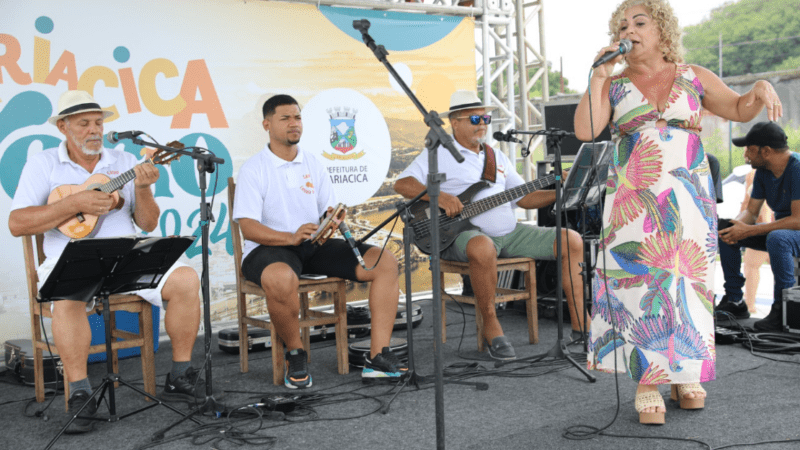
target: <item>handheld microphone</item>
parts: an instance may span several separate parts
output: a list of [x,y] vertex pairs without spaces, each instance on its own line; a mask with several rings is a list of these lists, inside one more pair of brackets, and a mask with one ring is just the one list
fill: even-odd
[[619,49],[611,52],[607,52],[598,59],[592,66],[592,68],[596,68],[601,65],[613,59],[622,54],[628,53],[632,48],[632,42],[628,39],[621,39],[619,43]]
[[353,251],[360,265],[366,270],[368,270],[361,254],[352,236],[351,231],[348,226],[344,220],[342,220],[338,227],[339,230],[345,238],[348,243]]
[[524,142],[512,136],[511,135],[510,131],[505,133],[498,131],[493,133],[493,138],[499,141],[509,142],[513,142],[521,144],[524,144]]
[[117,144],[120,140],[125,139],[131,139],[140,135],[145,134],[143,131],[133,131],[117,132],[111,131],[106,134],[106,139],[112,144]]

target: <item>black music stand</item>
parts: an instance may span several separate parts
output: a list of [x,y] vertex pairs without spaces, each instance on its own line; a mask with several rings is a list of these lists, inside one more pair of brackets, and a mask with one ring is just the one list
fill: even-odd
[[565,137],[574,133],[556,129],[550,129],[533,132],[515,131],[516,134],[546,135],[547,139],[547,144],[552,150],[555,157],[554,164],[556,179],[555,191],[556,195],[555,205],[556,217],[556,249],[557,283],[556,294],[557,340],[553,347],[546,353],[508,361],[497,361],[494,367],[501,367],[507,364],[526,362],[537,362],[549,357],[568,361],[577,369],[591,382],[595,382],[597,378],[592,375],[572,357],[563,338],[563,277],[561,264],[562,260],[562,244],[561,235],[562,225],[561,220],[564,204],[564,197],[562,193],[563,186],[562,177],[561,140]]
[[587,212],[589,207],[600,203],[606,187],[608,165],[613,153],[614,146],[613,142],[606,141],[595,143],[585,143],[580,147],[573,164],[566,179],[564,188],[565,194],[563,202],[563,211],[578,209],[581,211],[581,233],[584,243],[583,283],[584,307],[582,312],[584,319],[584,326],[581,332],[584,348],[584,352],[588,351],[588,343],[586,326],[587,322],[587,301],[591,301],[593,295],[591,285],[593,274],[592,256],[590,239],[587,239]]
[[[39,303],[69,299],[87,302],[97,297],[102,300],[105,331],[106,361],[107,373],[102,382],[91,394],[89,401],[99,394],[98,405],[108,391],[109,417],[91,417],[92,420],[114,422],[156,406],[161,405],[185,417],[181,411],[165,403],[141,389],[126,382],[114,371],[111,355],[111,324],[109,296],[113,294],[157,287],[166,272],[193,242],[194,237],[139,237],[131,236],[115,238],[90,238],[70,241],[63,251],[52,272],[39,291]],[[154,403],[120,416],[116,412],[115,382],[128,387],[154,401]],[[88,404],[88,400],[77,411],[45,448],[49,450]]]

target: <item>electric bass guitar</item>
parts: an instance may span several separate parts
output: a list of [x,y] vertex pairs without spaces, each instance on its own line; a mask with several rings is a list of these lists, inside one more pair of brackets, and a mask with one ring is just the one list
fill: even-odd
[[[474,202],[470,201],[478,192],[490,186],[488,182],[480,181],[474,184],[457,196],[464,206],[461,212],[455,217],[448,217],[440,208],[439,225],[440,251],[444,250],[450,246],[461,232],[477,228],[469,222],[469,218],[473,217],[501,205],[522,197],[532,192],[542,189],[555,183],[555,175],[549,175]],[[410,208],[413,218],[408,224],[412,229],[412,241],[423,253],[430,254],[432,245],[430,219],[430,203],[423,201],[419,201]]]
[[[113,209],[118,209],[122,207],[125,199],[121,199],[117,191],[137,176],[133,168],[112,179],[103,174],[92,174],[82,185],[73,185],[67,184],[56,187],[49,195],[47,203],[52,204],[69,196],[85,190],[96,190],[111,194],[114,201]],[[58,230],[68,237],[78,239],[88,236],[95,228],[99,220],[99,216],[81,212],[57,225]],[[140,165],[147,164],[168,164],[182,156],[178,154],[168,154],[162,150],[156,150],[153,155]],[[167,145],[175,148],[184,148],[182,143],[175,141]]]

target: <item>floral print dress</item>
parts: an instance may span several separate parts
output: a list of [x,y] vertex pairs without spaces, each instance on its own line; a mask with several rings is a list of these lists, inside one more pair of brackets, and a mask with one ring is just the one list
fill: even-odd
[[609,96],[613,110],[610,125],[616,146],[613,159],[609,166],[601,247],[593,283],[594,297],[588,359],[588,369],[610,372],[627,372],[632,379],[642,384],[688,383],[713,380],[715,376],[715,358],[713,308],[713,280],[717,241],[715,193],[706,156],[699,135],[704,88],[690,67],[679,63],[666,107],[662,113],[655,108],[624,74],[612,78]]

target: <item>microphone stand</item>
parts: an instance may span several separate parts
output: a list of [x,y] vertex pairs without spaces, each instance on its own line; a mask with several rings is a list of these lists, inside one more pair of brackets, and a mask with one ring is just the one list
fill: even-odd
[[565,137],[574,133],[554,128],[550,130],[543,130],[532,132],[520,131],[508,132],[513,134],[543,135],[547,137],[547,143],[553,151],[555,157],[554,164],[556,183],[555,189],[556,195],[555,207],[556,211],[556,244],[557,286],[556,290],[557,340],[554,346],[546,353],[504,362],[500,361],[495,363],[495,367],[500,367],[510,363],[531,362],[537,362],[549,357],[566,360],[581,372],[591,382],[595,382],[596,378],[592,375],[571,356],[563,337],[563,286],[561,233],[562,227],[561,219],[562,215],[562,179],[561,140]]
[[[382,413],[386,414],[392,402],[400,393],[405,386],[413,384],[418,390],[421,384],[427,383],[426,377],[418,374],[415,368],[413,346],[412,302],[411,271],[411,254],[412,228],[411,221],[415,217],[409,208],[429,192],[426,189],[407,202],[400,201],[396,205],[397,210],[380,224],[356,242],[356,246],[363,243],[399,215],[404,224],[403,238],[404,248],[405,299],[407,340],[409,359],[408,373],[399,389],[381,409]],[[479,390],[488,390],[488,384],[483,382],[468,382],[453,380],[443,380],[443,383],[474,386]],[[434,326],[440,322],[440,318]]]
[[[426,124],[430,129],[426,137],[425,143],[429,156],[428,160],[429,172],[427,183],[427,188],[430,201],[430,211],[438,212],[438,201],[441,183],[446,180],[446,175],[438,172],[438,147],[441,145],[449,150],[455,160],[460,163],[465,159],[455,147],[451,137],[442,129],[443,121],[434,110],[427,111],[411,91],[386,58],[388,51],[381,45],[377,45],[368,32],[371,23],[367,19],[353,20],[353,28],[361,32],[363,41],[376,57],[387,69],[417,108],[423,115]],[[439,214],[433,213],[431,219],[431,228],[432,244],[430,260],[431,267],[434,323],[434,342],[435,394],[436,427],[437,433],[437,449],[445,449],[444,430],[443,367],[441,337],[441,327],[436,325],[441,323],[441,291],[440,268]],[[407,309],[406,313],[410,316],[411,310]]]
[[206,395],[203,404],[198,406],[186,416],[178,421],[155,433],[155,437],[163,439],[164,433],[197,413],[212,412],[218,414],[225,410],[225,406],[215,399],[212,392],[211,328],[210,309],[210,289],[208,256],[209,252],[209,222],[214,220],[210,205],[206,200],[206,193],[207,187],[206,174],[215,172],[216,164],[225,164],[224,160],[217,157],[211,153],[202,149],[195,148],[191,151],[170,147],[144,141],[137,137],[132,137],[131,141],[136,144],[144,146],[157,148],[172,153],[187,156],[197,161],[197,165],[200,195],[200,223],[202,234],[201,246],[202,250],[202,266],[201,285],[204,314],[205,383]]

